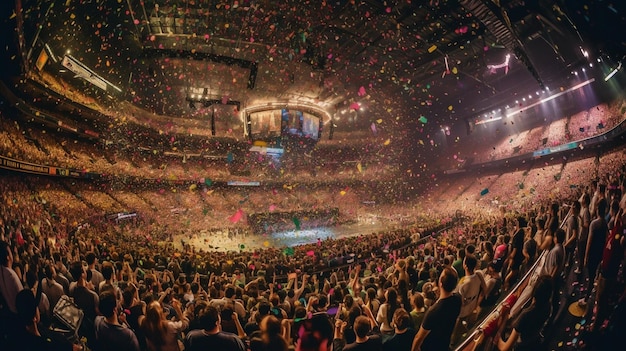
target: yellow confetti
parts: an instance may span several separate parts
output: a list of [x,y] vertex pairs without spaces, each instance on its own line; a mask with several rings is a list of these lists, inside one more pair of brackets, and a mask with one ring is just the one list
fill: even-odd
[[362,166],[360,162],[358,163],[357,164],[357,169],[359,172],[360,174],[362,171]]
[[16,17],[16,15],[15,10],[10,17],[9,19],[12,19]]
[[385,147],[386,146],[390,144],[390,139],[387,139],[384,143]]
[[195,184],[193,184],[189,186],[189,190],[192,191],[196,189],[197,187],[197,185]]
[[76,15],[72,13],[71,15],[70,13],[70,18],[73,19],[77,18],[76,17]]
[[340,195],[343,196],[346,194],[346,191],[342,190],[341,192],[340,190]]
[[269,247],[269,241],[264,241],[263,244],[264,247]]
[[451,105],[449,105],[448,108],[449,111],[452,111],[453,110],[453,106]]
[[452,72],[452,73],[456,75],[457,73],[458,75],[458,71],[457,67],[453,67]]
[[206,195],[210,195],[215,191],[213,190],[208,190],[206,193]]
[[433,53],[436,49],[437,51],[437,47],[436,45],[432,45],[428,50],[429,53]]
[[384,121],[382,119],[378,119],[375,121],[379,124],[380,124]]

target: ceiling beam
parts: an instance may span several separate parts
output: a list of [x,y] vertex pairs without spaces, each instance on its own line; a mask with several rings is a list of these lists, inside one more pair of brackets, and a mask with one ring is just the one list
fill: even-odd
[[518,59],[523,63],[542,88],[545,86],[542,80],[526,52],[523,44],[514,31],[506,13],[501,7],[489,0],[460,0],[460,4],[475,17],[482,22],[485,27],[495,36],[497,40],[509,50],[513,52]]

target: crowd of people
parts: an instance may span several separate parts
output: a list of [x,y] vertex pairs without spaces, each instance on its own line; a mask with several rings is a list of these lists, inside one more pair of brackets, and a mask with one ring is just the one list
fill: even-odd
[[[481,163],[515,156],[595,136],[604,133],[622,122],[624,114],[624,100],[616,100],[608,104],[599,104],[590,108],[571,115],[552,119],[544,117],[547,122],[529,129],[520,130],[513,122],[504,122],[493,134],[493,129],[476,127],[471,138],[461,141],[460,154],[456,161],[467,158],[472,158],[473,163]],[[488,140],[489,149],[471,145],[471,141],[477,139]]]
[[[566,273],[574,272],[586,289],[578,304],[592,316],[589,331],[598,334],[611,328],[605,323],[614,316],[610,306],[617,302],[623,305],[625,276],[623,227],[626,183],[623,149],[599,158],[540,167],[534,164],[520,174],[469,176],[448,180],[433,179],[430,193],[410,204],[384,201],[370,211],[362,189],[339,188],[291,191],[298,186],[288,184],[282,189],[249,190],[238,196],[222,189],[180,189],[168,185],[155,189],[119,189],[119,184],[42,180],[41,185],[8,175],[0,185],[0,300],[2,343],[11,349],[178,350],[224,349],[229,350],[445,350],[462,343],[475,327],[484,326],[473,341],[473,347],[524,350],[541,348],[544,330],[558,322]],[[257,212],[266,211],[268,190],[282,198],[272,205],[287,212],[334,203],[344,217],[358,218],[358,213],[378,211],[384,217],[422,211],[418,221],[373,233],[327,239],[296,246],[260,245],[252,248],[239,245],[239,250],[222,250],[184,242],[208,222],[199,219],[211,212],[211,226],[245,206]],[[53,159],[77,166],[87,163],[98,170],[127,175],[146,174],[172,180],[192,173],[195,179],[201,176],[202,163],[170,160],[163,153],[137,152],[106,157],[101,150],[80,141],[64,143],[37,130],[24,129],[19,122],[2,118],[0,151],[7,156],[34,162]],[[116,211],[132,195],[148,206],[141,216],[121,223],[92,218],[100,212]],[[55,306],[75,306],[84,317],[74,336],[68,334]],[[329,168],[340,182],[364,170],[361,163],[345,175],[341,166]],[[496,305],[501,312],[498,317],[482,322]],[[185,226],[172,218],[189,210]],[[246,225],[232,219],[226,225],[238,231]],[[310,179],[296,170],[291,174],[300,180]],[[519,280],[535,268],[533,279]],[[215,191],[225,193],[216,199],[207,198]],[[381,179],[387,173],[370,166]],[[511,299],[501,303],[500,298],[511,292]],[[553,185],[565,178],[561,191]],[[190,200],[182,191],[198,194]],[[572,119],[568,127],[583,126]]]
[[[236,350],[315,349],[368,349],[442,350],[459,343],[505,292],[509,291],[530,268],[542,251],[547,251],[539,277],[528,287],[532,292],[531,305],[502,314],[495,328],[482,330],[484,335],[495,339],[499,350],[535,348],[542,344],[542,328],[556,322],[565,271],[573,270],[587,281],[587,294],[579,301],[580,307],[596,300],[590,331],[604,330],[604,321],[611,317],[610,306],[624,288],[623,265],[624,241],[615,228],[621,226],[626,182],[623,164],[567,198],[547,200],[537,207],[472,217],[463,221],[443,219],[445,230],[421,240],[428,233],[413,227],[323,241],[295,247],[217,252],[173,244],[171,233],[154,223],[139,222],[122,224],[96,223],[76,229],[81,214],[71,214],[40,199],[18,179],[3,183],[2,232],[0,258],[2,265],[3,329],[7,345],[54,349],[69,348],[153,350],[193,350],[211,347]],[[49,328],[59,325],[53,308],[66,294],[85,315],[79,331],[83,343],[67,344]],[[615,235],[613,255],[603,254],[605,240]]]

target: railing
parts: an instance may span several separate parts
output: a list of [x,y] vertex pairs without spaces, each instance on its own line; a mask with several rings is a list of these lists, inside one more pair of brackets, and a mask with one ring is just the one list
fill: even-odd
[[[482,321],[476,324],[472,330],[468,333],[468,337],[453,350],[458,351],[473,351],[476,347],[476,339],[479,333],[484,330],[488,322],[500,315],[502,311],[504,303],[513,295],[517,295],[518,297],[514,305],[511,307],[509,312],[512,317],[520,313],[522,308],[531,297],[532,290],[537,279],[540,275],[548,252],[546,249],[535,261],[531,267],[510,291],[500,297],[494,309],[484,317]],[[572,212],[571,206],[568,212],[559,227],[561,228],[564,226]],[[482,340],[482,344],[487,341]]]

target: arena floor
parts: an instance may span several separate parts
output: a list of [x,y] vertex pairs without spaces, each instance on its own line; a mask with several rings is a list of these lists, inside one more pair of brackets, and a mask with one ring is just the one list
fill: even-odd
[[307,229],[276,232],[271,234],[253,235],[229,234],[228,230],[217,232],[202,231],[190,237],[186,235],[178,235],[174,236],[174,242],[176,246],[181,247],[183,241],[187,244],[193,245],[197,250],[230,251],[239,251],[244,244],[243,250],[253,250],[268,247],[290,247],[310,243],[315,243],[318,239],[323,240],[330,238],[338,238],[347,237],[381,231],[388,228],[382,224],[362,223],[348,225],[341,225],[330,227],[320,227],[311,229]]

